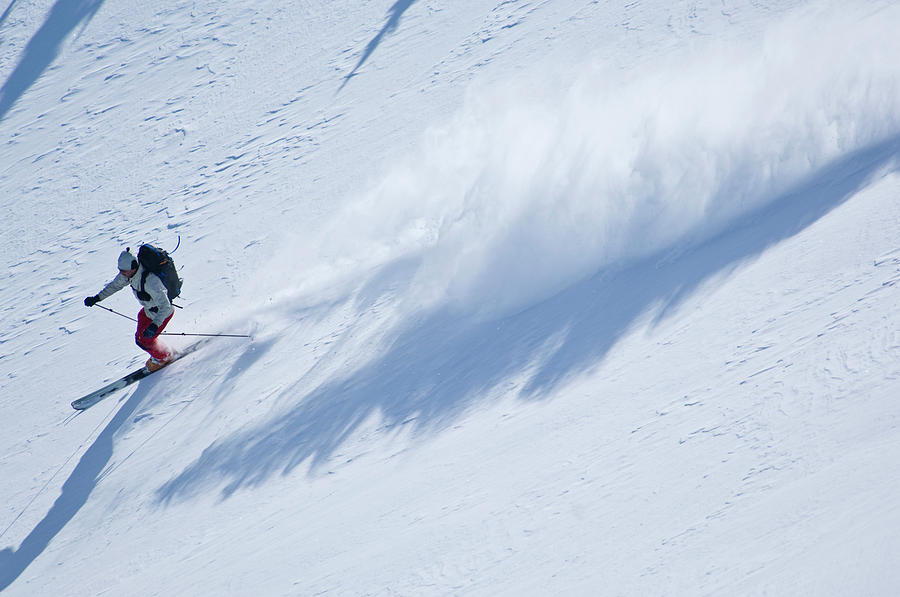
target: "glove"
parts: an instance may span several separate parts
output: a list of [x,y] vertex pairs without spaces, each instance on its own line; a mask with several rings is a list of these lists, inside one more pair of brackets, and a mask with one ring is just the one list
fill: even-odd
[[141,335],[145,338],[151,338],[157,335],[158,330],[158,326],[152,322],[144,331]]
[[88,307],[92,307],[96,303],[100,302],[100,298],[96,295],[84,298],[84,305]]

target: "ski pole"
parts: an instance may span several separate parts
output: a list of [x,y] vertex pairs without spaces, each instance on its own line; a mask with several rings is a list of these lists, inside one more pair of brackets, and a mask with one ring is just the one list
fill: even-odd
[[94,306],[97,306],[105,310],[135,322],[137,322],[137,320],[127,315],[121,313],[114,310],[95,303]]
[[168,332],[164,331],[160,335],[188,336],[207,337],[221,337],[244,338],[250,338],[250,335],[242,334],[222,334],[200,333],[188,333]]
[[[245,334],[215,334],[193,333],[188,333],[168,332],[164,331],[159,334],[162,335],[194,336],[203,337],[226,337],[245,338],[249,338],[252,336]],[[98,304],[93,305],[101,307],[100,308],[135,322],[137,322],[137,320],[131,317],[111,309]]]

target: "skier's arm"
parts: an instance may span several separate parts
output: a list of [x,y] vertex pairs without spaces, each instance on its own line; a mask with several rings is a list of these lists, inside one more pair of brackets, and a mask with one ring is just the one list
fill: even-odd
[[159,326],[175,311],[167,297],[167,290],[163,282],[154,274],[148,275],[144,285],[144,291],[150,295],[150,300],[144,302],[145,308],[145,312],[152,322]]
[[117,276],[102,289],[96,296],[99,302],[105,299],[122,289],[129,284],[130,279],[120,272]]

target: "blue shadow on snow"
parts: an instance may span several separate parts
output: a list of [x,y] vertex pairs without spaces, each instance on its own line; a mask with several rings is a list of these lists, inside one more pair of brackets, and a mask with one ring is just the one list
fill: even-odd
[[399,24],[404,13],[416,0],[397,0],[388,11],[388,18],[384,26],[381,30],[367,45],[362,56],[356,65],[349,74],[345,76],[338,93],[346,86],[350,79],[354,77],[362,66],[371,56],[386,36],[396,31]]
[[8,6],[0,17],[0,28],[7,19],[12,11],[12,10],[15,5],[17,0],[12,0]]
[[[302,379],[282,394],[293,406],[208,446],[198,459],[156,491],[160,503],[184,499],[210,488],[221,487],[224,499],[238,489],[260,485],[274,475],[285,475],[309,460],[313,474],[338,453],[343,442],[376,412],[388,430],[409,424],[422,431],[435,431],[449,426],[476,401],[484,401],[485,392],[531,372],[520,393],[527,399],[542,399],[567,380],[598,365],[636,319],[655,308],[658,322],[712,276],[730,271],[774,245],[797,234],[848,199],[900,155],[900,136],[829,163],[829,165],[766,207],[748,215],[715,238],[697,246],[659,252],[619,270],[602,271],[517,314],[490,321],[468,322],[444,310],[409,324],[379,358],[342,379],[332,380],[307,393],[301,388]],[[394,264],[375,277],[384,277],[384,286],[396,286],[415,269],[414,264]],[[363,305],[360,311],[367,309],[378,289],[370,287]]]
[[97,485],[101,473],[111,460],[115,435],[130,417],[145,398],[154,383],[148,380],[138,382],[138,388],[117,412],[90,447],[85,452],[63,485],[61,493],[45,516],[28,535],[16,550],[8,548],[0,551],[0,593],[16,580],[32,562],[40,556],[58,533],[71,521],[86,502]]
[[[0,89],[0,121],[2,121],[16,102],[41,76],[51,64],[58,54],[63,41],[80,24],[87,24],[101,7],[103,0],[57,0],[44,23],[27,44],[20,62]],[[12,7],[12,3],[3,15],[4,20]]]

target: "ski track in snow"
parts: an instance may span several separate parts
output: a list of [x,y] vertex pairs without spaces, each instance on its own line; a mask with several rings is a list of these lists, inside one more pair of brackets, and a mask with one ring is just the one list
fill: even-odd
[[[0,591],[13,595],[336,594],[495,595],[592,594],[888,594],[899,585],[895,462],[900,454],[895,388],[900,377],[900,335],[897,314],[900,122],[893,32],[899,12],[888,4],[775,2],[391,1],[241,5],[205,2],[171,4],[13,0],[0,16],[0,187],[7,212],[0,229]],[[142,362],[130,322],[80,303],[112,277],[116,252],[145,240],[172,247],[180,236],[185,303],[169,330],[253,333],[252,342],[217,339],[165,371],[73,418],[67,404]],[[820,33],[851,40],[838,53],[813,43]],[[134,316],[136,303],[122,292],[106,304]],[[742,102],[761,90],[774,108]]]

